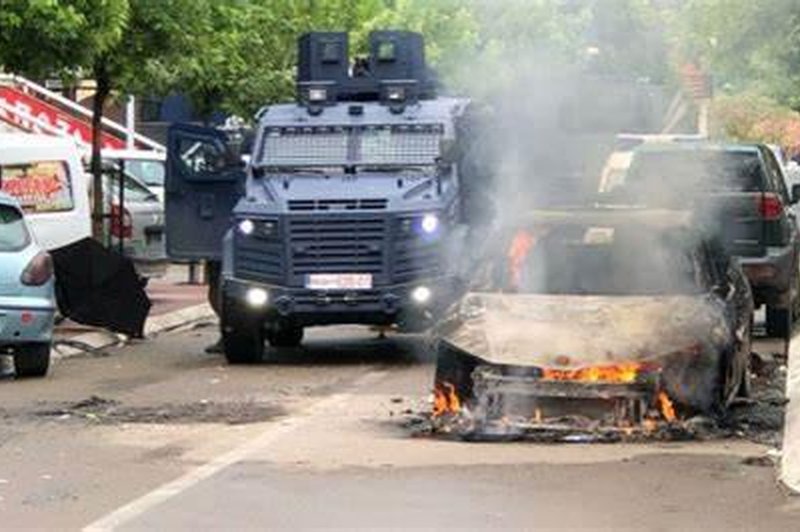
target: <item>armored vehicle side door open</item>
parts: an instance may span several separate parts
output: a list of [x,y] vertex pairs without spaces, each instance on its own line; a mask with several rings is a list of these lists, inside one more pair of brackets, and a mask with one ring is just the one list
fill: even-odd
[[205,259],[220,260],[222,251],[222,238],[230,226],[231,212],[244,190],[245,165],[227,134],[219,130],[181,124],[170,127],[168,134],[168,148],[165,189],[165,218],[167,250],[170,257],[174,259],[192,260]]

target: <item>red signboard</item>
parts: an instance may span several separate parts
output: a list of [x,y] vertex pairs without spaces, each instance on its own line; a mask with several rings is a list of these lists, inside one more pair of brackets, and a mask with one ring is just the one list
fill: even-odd
[[[80,118],[42,100],[10,86],[0,86],[0,100],[7,105],[50,125],[55,129],[63,131],[68,135],[90,144],[92,140],[92,129],[91,124],[88,120]],[[37,132],[50,133],[49,131],[41,131],[37,125],[12,112],[0,108],[0,119],[26,130]],[[125,141],[106,132],[101,132],[102,149],[125,149]]]

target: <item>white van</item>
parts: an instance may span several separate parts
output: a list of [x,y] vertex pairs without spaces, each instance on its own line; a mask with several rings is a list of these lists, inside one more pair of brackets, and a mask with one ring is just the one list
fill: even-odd
[[0,190],[16,198],[24,210],[30,226],[40,245],[50,251],[91,236],[91,215],[87,179],[81,163],[80,153],[75,142],[70,139],[51,136],[21,133],[0,133]]

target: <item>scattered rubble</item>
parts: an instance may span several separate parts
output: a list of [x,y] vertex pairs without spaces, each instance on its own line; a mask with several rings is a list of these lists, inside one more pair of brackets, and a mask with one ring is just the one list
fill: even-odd
[[97,396],[92,396],[86,399],[75,402],[60,404],[54,407],[44,408],[34,411],[33,417],[64,421],[88,421],[104,424],[137,423],[176,424],[195,423],[222,423],[231,425],[264,422],[285,415],[285,409],[275,405],[256,402],[215,402],[203,400],[191,403],[176,404],[172,403],[148,406],[128,406],[119,401]]

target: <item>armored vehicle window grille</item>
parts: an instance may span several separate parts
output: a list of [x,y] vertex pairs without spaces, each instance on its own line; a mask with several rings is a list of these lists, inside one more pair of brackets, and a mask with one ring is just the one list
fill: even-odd
[[309,200],[290,200],[288,203],[290,211],[301,211],[356,210],[383,210],[387,208],[388,203],[388,199],[371,199],[331,199]]
[[307,275],[315,273],[369,273],[377,276],[383,274],[384,266],[385,240],[387,225],[383,218],[365,217],[336,217],[294,218],[289,221],[292,273],[295,278],[295,282],[303,280]]
[[367,128],[360,132],[361,139],[359,145],[360,151],[357,155],[357,162],[361,164],[391,165],[414,164],[433,164],[440,153],[441,131],[431,130],[426,128],[418,129],[409,126],[403,127],[397,126],[392,128],[384,127]]
[[348,153],[349,133],[342,128],[321,130],[316,128],[285,128],[266,131],[263,149],[263,163],[272,166],[298,166],[305,165],[334,166],[344,164],[348,159]]
[[412,165],[433,165],[440,154],[440,144],[444,131],[443,126],[436,124],[425,124],[405,125],[379,125],[336,127],[277,127],[266,129],[258,160],[261,165],[269,167],[314,166],[326,167],[347,166]]

